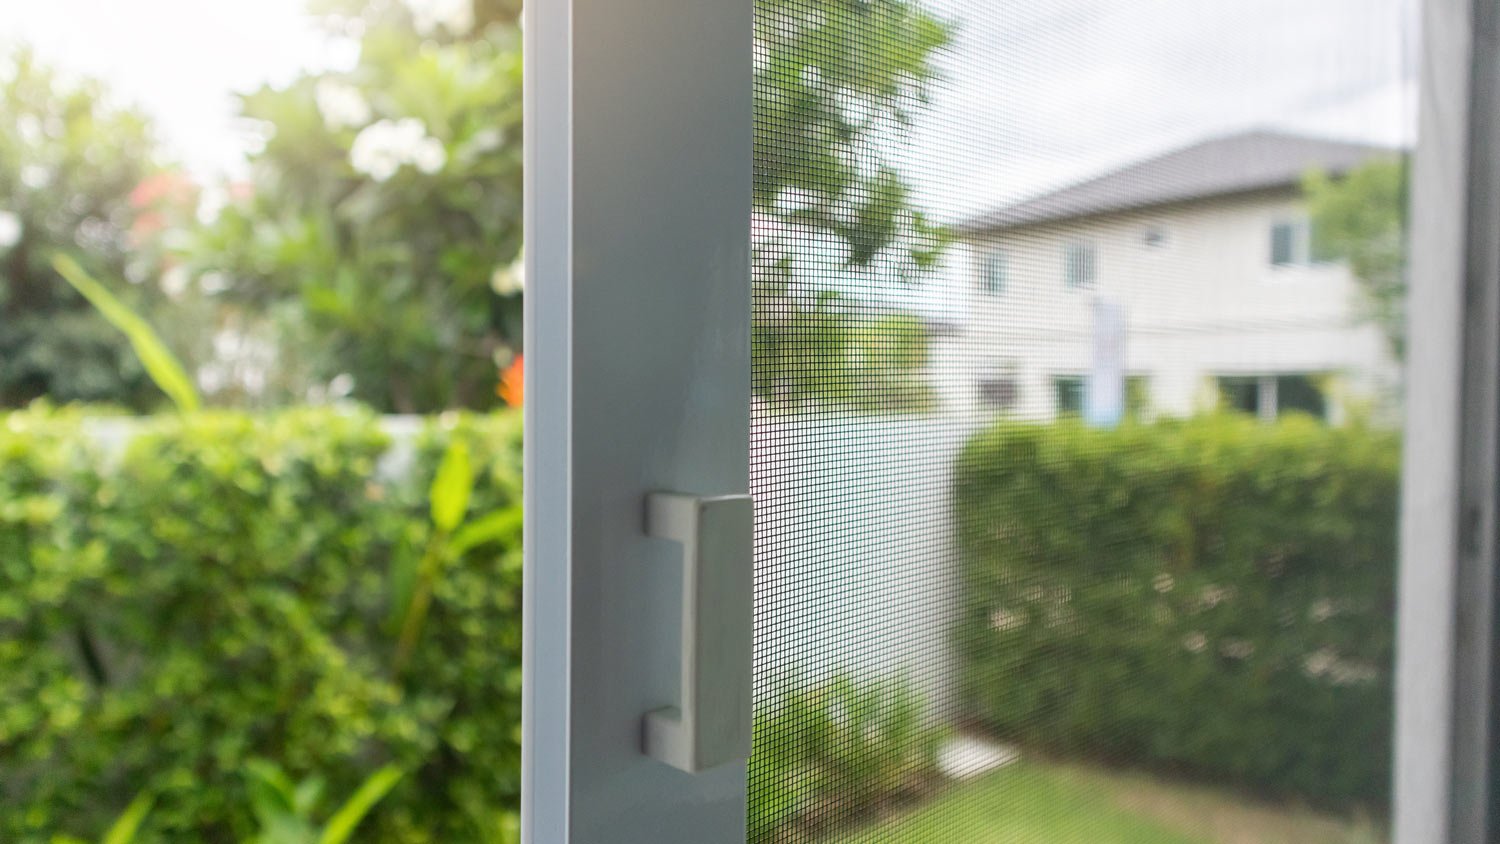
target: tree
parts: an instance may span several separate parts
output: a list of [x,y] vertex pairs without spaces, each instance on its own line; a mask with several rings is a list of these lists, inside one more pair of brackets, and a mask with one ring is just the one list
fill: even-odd
[[517,0],[325,1],[315,7],[332,38],[358,41],[359,60],[350,70],[308,74],[281,88],[263,88],[242,97],[243,116],[264,127],[265,145],[251,156],[251,185],[196,236],[190,252],[196,272],[224,277],[224,296],[241,314],[239,333],[266,336],[276,351],[269,388],[294,401],[325,384],[385,411],[424,412],[459,406],[483,409],[495,405],[498,374],[520,345],[520,275],[514,267],[521,245],[521,51]]
[[[516,0],[325,0],[315,7],[335,38],[358,39],[361,59],[351,71],[309,74],[284,88],[259,90],[243,98],[243,114],[266,127],[266,147],[252,157],[253,196],[231,204],[197,240],[195,266],[230,278],[227,297],[246,314],[260,314],[259,331],[275,340],[279,356],[272,370],[286,396],[300,398],[299,385],[340,383],[379,409],[413,411],[493,405],[498,371],[510,361],[520,341],[520,273],[513,269],[520,247],[520,50]],[[787,254],[819,239],[829,242],[843,267],[910,280],[934,266],[945,236],[912,205],[909,186],[885,150],[925,101],[934,52],[950,38],[950,28],[910,0],[768,0],[758,4],[756,31],[754,201],[758,232],[779,231],[756,242],[756,343],[763,350],[785,309],[818,314],[826,290],[808,289],[773,270]],[[792,323],[826,330],[830,320],[814,318]],[[833,331],[854,330],[835,317]]]
[[66,252],[114,288],[137,311],[162,302],[160,254],[149,245],[156,218],[171,199],[159,172],[151,126],[141,114],[107,105],[106,89],[96,80],[69,78],[44,65],[30,49],[15,50],[0,72],[0,277],[0,406],[16,407],[37,399],[113,403],[140,410],[158,404],[161,398],[122,336],[52,270],[53,253]]
[[[860,313],[867,305],[826,288],[831,273],[864,273],[867,277],[911,282],[935,266],[948,238],[912,204],[910,187],[890,155],[927,101],[935,53],[949,42],[953,30],[914,0],[760,0],[755,21],[754,274],[753,338],[757,395],[795,405],[849,396],[862,377],[847,370],[846,351],[856,345],[856,335],[869,336],[871,315]],[[810,373],[813,360],[830,371]]]
[[1405,237],[1405,213],[1407,194],[1407,166],[1403,159],[1388,159],[1368,163],[1335,180],[1321,171],[1305,178],[1304,189],[1310,211],[1314,244],[1320,253],[1347,260],[1360,286],[1364,315],[1381,328],[1397,361],[1405,358],[1405,321],[1407,288]]
[[869,312],[828,291],[809,305],[792,309],[756,325],[753,349],[754,393],[777,399],[779,409],[801,410],[834,408],[854,412],[913,412],[930,408],[935,398],[925,381],[930,330],[923,320],[911,314]]

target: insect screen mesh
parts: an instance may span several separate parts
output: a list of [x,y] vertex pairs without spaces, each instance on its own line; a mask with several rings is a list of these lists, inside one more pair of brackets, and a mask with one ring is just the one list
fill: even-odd
[[922,0],[756,0],[752,489],[757,501],[756,740],[750,771],[751,841],[1202,842],[1378,840],[1388,780],[1403,269],[1404,162],[1414,116],[1411,4],[1395,0],[1156,0],[1149,2]]

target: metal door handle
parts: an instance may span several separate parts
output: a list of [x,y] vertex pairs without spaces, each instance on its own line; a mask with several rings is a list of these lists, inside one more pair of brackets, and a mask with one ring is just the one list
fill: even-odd
[[643,718],[643,748],[646,755],[693,774],[750,757],[752,733],[751,688],[753,637],[753,505],[749,495],[705,497],[668,493],[653,493],[647,496],[645,522],[647,535],[676,542],[683,546],[680,705],[650,711]]

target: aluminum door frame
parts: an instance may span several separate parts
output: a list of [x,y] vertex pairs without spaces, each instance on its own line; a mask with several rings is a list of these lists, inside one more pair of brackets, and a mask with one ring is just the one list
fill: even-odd
[[1395,756],[1393,782],[1393,841],[1397,844],[1480,844],[1496,840],[1496,697],[1497,587],[1500,583],[1497,478],[1500,463],[1500,245],[1500,38],[1500,8],[1494,0],[1426,0],[1423,6],[1419,139],[1412,172],[1409,317],[1399,590]]
[[539,844],[739,844],[745,840],[746,770],[741,763],[690,776],[641,754],[641,715],[676,700],[679,580],[670,543],[646,538],[642,523],[645,494],[660,490],[706,495],[748,493],[750,364],[750,239],[753,81],[751,0],[531,0],[525,10],[526,67],[525,546],[522,840]]

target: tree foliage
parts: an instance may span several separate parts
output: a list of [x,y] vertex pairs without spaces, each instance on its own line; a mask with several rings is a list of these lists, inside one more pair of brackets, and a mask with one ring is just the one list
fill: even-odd
[[[876,325],[896,328],[895,345],[911,325],[886,321],[869,311],[890,310],[829,288],[831,277],[863,275],[871,284],[912,282],[934,266],[946,243],[946,234],[914,205],[911,189],[894,156],[917,114],[927,103],[936,54],[952,37],[952,27],[914,0],[768,0],[756,4],[755,38],[754,245],[754,347],[757,395],[786,407],[847,402],[865,385],[888,383],[874,370],[890,370],[876,358],[858,354]],[[892,404],[893,396],[865,402],[878,407],[910,406],[920,390]]]
[[[0,401],[16,404],[40,396],[145,406],[155,400],[147,379],[122,340],[45,266],[52,251],[75,251],[84,269],[166,334],[211,402],[275,405],[328,395],[358,399],[379,410],[416,412],[495,406],[498,374],[512,362],[521,340],[521,54],[518,0],[310,0],[333,45],[357,53],[356,61],[242,95],[240,115],[263,141],[250,156],[246,182],[198,189],[181,176],[154,172],[148,126],[136,115],[100,107],[97,85],[54,90],[54,79],[27,59],[6,89],[12,125],[0,131],[0,182],[14,198],[19,241],[6,249],[5,325],[0,326]],[[846,272],[909,282],[935,266],[945,235],[919,211],[896,157],[904,133],[927,100],[935,58],[953,31],[916,0],[768,0],[757,4],[755,31],[755,339],[759,363],[772,343],[784,350],[856,346],[880,316],[898,308],[830,290],[830,275]],[[811,254],[820,267],[813,273],[783,272]],[[171,316],[162,320],[143,298],[171,304]],[[783,394],[789,385],[767,381],[765,394]]]
[[19,406],[44,395],[58,401],[106,402],[143,409],[160,398],[122,336],[51,268],[52,254],[64,250],[94,273],[116,285],[118,296],[138,310],[162,299],[156,284],[162,267],[148,239],[165,196],[141,188],[158,169],[151,125],[140,113],[110,105],[104,85],[94,80],[73,78],[45,65],[30,49],[13,51],[0,71],[0,279],[0,406]]
[[200,409],[200,401],[196,388],[180,363],[150,325],[111,294],[105,286],[89,275],[69,256],[58,254],[53,261],[54,269],[113,326],[126,336],[137,359],[155,384],[182,412],[193,412]]
[[930,330],[920,317],[902,313],[869,315],[835,294],[825,293],[809,306],[791,308],[754,326],[753,391],[782,411],[833,409],[864,413],[921,411],[930,407],[935,398],[925,378]]
[[844,245],[846,264],[863,267],[877,260],[907,260],[918,266],[930,264],[939,249],[938,232],[911,203],[909,186],[890,155],[928,98],[934,55],[951,38],[951,28],[913,0],[770,0],[757,3],[755,27],[755,92],[754,199],[757,212],[782,222],[833,234]]
[[1313,233],[1320,251],[1347,260],[1361,287],[1364,315],[1382,329],[1397,360],[1404,359],[1406,299],[1408,291],[1406,268],[1405,212],[1407,196],[1407,165],[1402,159],[1372,161],[1336,179],[1322,173],[1313,173],[1305,180],[1304,189],[1311,212]]
[[520,342],[520,278],[512,267],[521,248],[521,51],[516,2],[341,2],[316,5],[332,39],[358,43],[359,59],[351,69],[307,74],[284,87],[260,89],[241,98],[243,116],[264,129],[265,145],[251,157],[252,187],[199,234],[192,250],[198,271],[223,273],[228,279],[226,299],[259,319],[258,329],[274,337],[282,383],[271,385],[296,399],[304,385],[351,379],[352,396],[380,409],[406,412],[495,405],[498,369],[509,361]]

